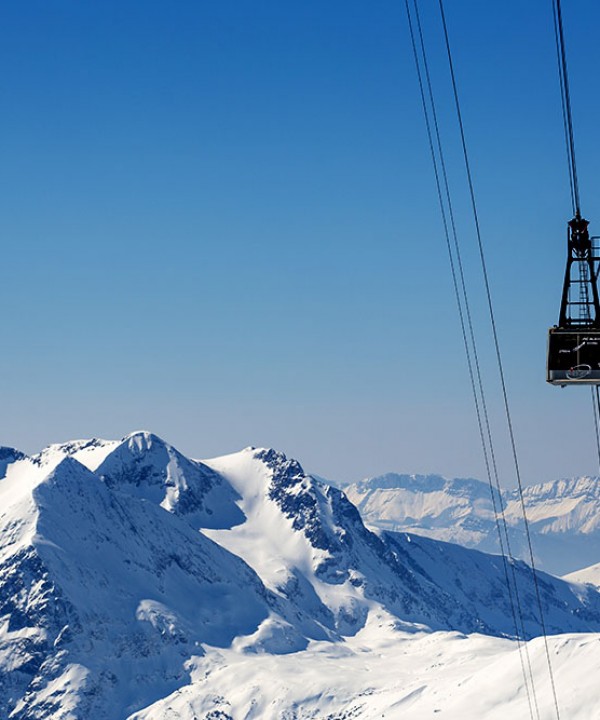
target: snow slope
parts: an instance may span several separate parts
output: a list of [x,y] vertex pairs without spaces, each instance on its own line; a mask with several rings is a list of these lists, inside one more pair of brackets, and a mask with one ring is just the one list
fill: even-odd
[[599,563],[575,572],[567,574],[562,578],[569,582],[574,583],[579,583],[590,584],[600,589],[600,563]]
[[[189,459],[154,434],[140,431],[118,441],[79,441],[53,446],[30,458],[13,450],[0,451],[4,463],[0,479],[0,716],[16,720],[105,720],[153,718],[289,718],[407,717],[448,716],[499,717],[504,707],[518,714],[527,700],[518,674],[519,660],[514,634],[527,635],[533,665],[542,664],[540,627],[530,569],[521,562],[505,568],[502,558],[412,534],[369,530],[343,492],[306,475],[299,463],[273,450],[252,448],[203,462]],[[600,594],[593,588],[541,574],[538,578],[548,632],[600,633]],[[593,665],[599,658],[592,635],[560,636],[552,644],[562,674],[572,677],[571,658]],[[479,686],[490,685],[485,666],[507,679],[506,690],[494,693],[488,707],[474,701]],[[507,573],[519,590],[524,618],[516,629],[505,580]],[[571,704],[573,719],[590,710],[587,675],[575,678],[584,705]]]
[[[355,637],[344,643],[313,643],[307,650],[287,656],[249,656],[229,650],[208,651],[205,656],[193,660],[191,666],[192,682],[159,702],[133,715],[131,720],[244,720],[249,717],[264,720],[381,720],[423,720],[430,718],[445,720],[498,720],[530,718],[529,701],[533,702],[533,691],[529,686],[529,699],[523,680],[521,659],[529,660],[535,680],[535,699],[541,720],[556,719],[543,639],[534,640],[520,650],[513,641],[477,635],[467,636],[455,633],[410,633],[400,630],[386,616],[373,616],[368,625]],[[600,671],[600,643],[595,635],[563,635],[550,638],[549,645],[561,716],[573,720],[595,720],[599,718],[597,678]]]
[[[356,504],[366,522],[382,529],[410,531],[489,552],[500,552],[489,485],[473,479],[447,479],[439,476],[401,475],[391,473],[346,486],[345,491],[352,502]],[[536,563],[544,570],[560,575],[600,561],[600,479],[585,477],[525,487],[524,499],[532,537]],[[496,506],[504,510],[509,530],[512,554],[516,557],[528,558],[528,549],[523,520],[521,503],[515,490],[496,497]]]

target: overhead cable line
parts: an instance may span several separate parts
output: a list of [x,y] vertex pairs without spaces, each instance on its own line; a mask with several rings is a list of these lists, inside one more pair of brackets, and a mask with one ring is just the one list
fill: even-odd
[[500,379],[505,412],[519,494],[522,515],[525,528],[531,570],[538,608],[552,693],[557,720],[561,720],[547,636],[542,602],[533,553],[530,531],[525,506],[521,474],[509,401],[492,299],[486,260],[483,245],[473,181],[467,148],[464,125],[461,109],[443,1],[439,0],[439,5],[450,72],[455,105],[459,127],[465,167],[466,171],[482,271],[497,363]]
[[[405,0],[407,15],[425,122],[445,236],[471,386],[475,405],[478,426],[493,506],[494,515],[503,562],[505,578],[513,620],[529,707],[530,717],[534,720],[534,713],[539,718],[533,675],[527,645],[521,643],[521,637],[526,640],[526,635],[513,559],[511,551],[500,486],[491,431],[466,285],[440,133],[417,0],[413,0],[422,60],[419,56],[409,2]],[[510,559],[514,590],[509,579],[507,553]],[[429,109],[425,94],[423,76],[425,76],[429,99]],[[450,239],[449,224],[452,230],[454,250]],[[496,483],[496,491],[492,483],[492,467]],[[527,670],[523,656],[523,649],[526,656]],[[433,139],[435,133],[437,152]]]
[[[462,259],[462,254],[454,214],[447,172],[432,85],[419,10],[417,0],[413,0],[424,70],[436,139],[439,158],[453,238],[454,250],[458,271],[469,335],[470,344],[478,387],[472,386],[476,407],[478,406],[477,387],[479,392],[479,399],[487,437],[487,444],[497,495],[500,500],[500,513],[497,509],[496,497],[489,472],[488,478],[500,545],[504,561],[507,553],[512,563],[513,558],[504,508],[502,501],[502,493],[493,439],[475,334]],[[525,632],[514,568],[511,564],[515,586],[516,601],[524,637]],[[482,436],[483,453],[487,456],[485,440]],[[467,344],[467,360],[470,364],[469,349]],[[503,548],[506,543],[506,554]],[[497,521],[499,516],[502,524]],[[508,589],[510,594],[510,583]]]
[[575,149],[568,70],[562,18],[561,0],[552,0],[555,37],[556,42],[561,98],[565,136],[573,210],[575,216],[580,217],[581,213],[580,204],[579,187],[576,163]]

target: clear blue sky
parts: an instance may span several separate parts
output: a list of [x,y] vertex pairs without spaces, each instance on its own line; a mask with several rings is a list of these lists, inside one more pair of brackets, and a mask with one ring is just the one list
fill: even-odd
[[[95,435],[115,438],[140,427],[155,431],[191,455],[208,457],[252,444],[279,447],[322,475],[345,481],[389,470],[484,476],[402,2],[219,0],[160,2],[36,0],[0,6],[0,210],[2,339],[0,441],[31,452],[50,442]],[[570,211],[550,2],[452,0],[447,10],[525,482],[596,471],[589,390],[551,388],[544,381],[546,331],[557,319],[565,252],[565,226]],[[597,193],[599,99],[593,84],[598,74],[597,40],[600,6],[591,0],[564,3],[584,212],[600,232],[600,210]],[[482,339],[482,351],[494,417],[500,406],[474,253],[473,240],[434,0],[422,3],[466,257]],[[506,485],[514,483],[500,442]]]

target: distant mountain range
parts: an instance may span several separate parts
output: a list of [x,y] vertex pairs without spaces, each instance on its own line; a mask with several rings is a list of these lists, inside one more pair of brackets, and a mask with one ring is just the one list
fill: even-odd
[[[541,629],[530,568],[521,561],[505,567],[502,558],[411,533],[369,530],[344,492],[306,475],[299,463],[274,450],[253,448],[207,461],[191,460],[152,433],[137,432],[119,441],[86,440],[54,445],[32,457],[4,447],[0,452],[0,716],[16,720],[110,720],[164,718],[227,720],[240,718],[379,717],[358,713],[375,686],[332,700],[325,687],[343,680],[331,675],[326,657],[371,657],[376,641],[382,652],[393,637],[395,654],[419,639],[425,674],[448,641],[451,657],[477,645],[489,653],[515,653],[509,639],[518,633],[529,638],[540,636]],[[454,516],[474,538],[489,511],[483,491],[475,481],[396,479],[389,476],[365,484],[362,496],[393,490],[412,502],[410,517],[440,517],[446,527]],[[600,632],[600,594],[591,586],[575,585],[540,572],[538,579],[548,633]],[[282,679],[275,666],[269,672],[275,690],[252,684],[259,658],[294,655],[313,658],[318,692]],[[522,617],[515,617],[506,583],[507,573],[518,585]],[[251,698],[240,697],[239,673],[246,673]],[[454,643],[473,633],[489,639],[458,646]],[[417,699],[439,705],[422,687],[409,704]],[[544,491],[537,507],[548,507],[553,493]],[[216,667],[230,679],[220,683],[215,678]],[[536,659],[542,646],[532,640],[532,655]],[[462,522],[473,501],[472,522]],[[543,511],[534,522],[547,522]]]
[[[348,498],[358,507],[366,524],[388,530],[412,532],[429,537],[495,553],[500,551],[489,486],[475,479],[449,479],[435,475],[405,475],[391,473],[343,486]],[[580,477],[524,487],[524,501],[530,528],[535,559],[540,568],[557,575],[563,575],[600,562],[600,477]],[[520,500],[517,491],[507,491],[497,498],[497,506],[504,509],[513,556],[525,559],[529,557]]]

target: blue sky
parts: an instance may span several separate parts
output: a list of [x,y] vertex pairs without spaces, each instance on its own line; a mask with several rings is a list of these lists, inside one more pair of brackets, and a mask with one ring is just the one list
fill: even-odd
[[[275,446],[302,460],[308,469],[343,481],[390,470],[484,476],[403,5],[386,0],[375,5],[351,0],[126,2],[57,2],[4,3],[0,9],[0,231],[3,264],[0,438],[29,452],[50,442],[95,435],[117,437],[140,427],[153,430],[192,455],[207,457],[251,444]],[[544,381],[546,329],[557,321],[570,207],[550,3],[452,1],[447,10],[524,478],[528,483],[597,470],[589,390],[549,388]],[[513,485],[501,425],[500,404],[442,46],[435,1],[421,2],[465,255],[506,484]],[[588,0],[564,7],[584,213],[594,222],[600,215],[596,194],[598,100],[591,83],[599,68],[595,47],[600,7]]]

